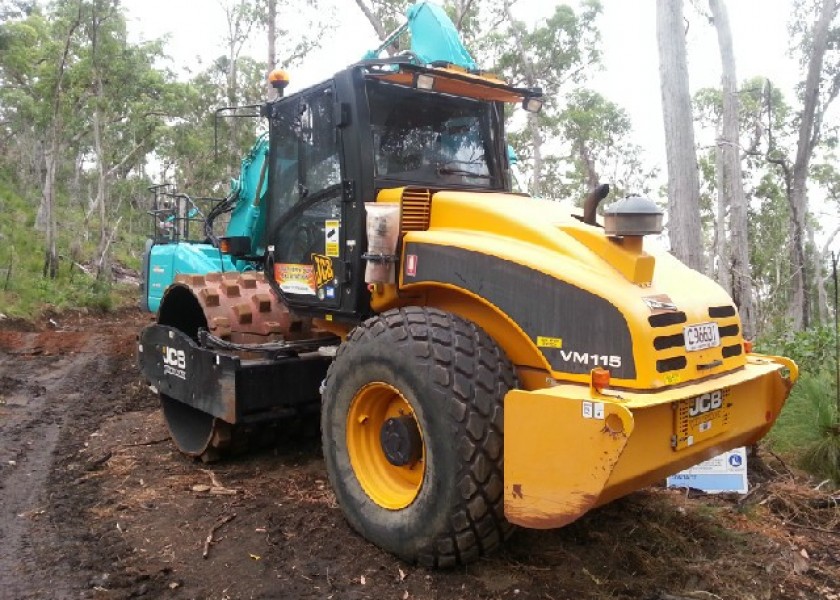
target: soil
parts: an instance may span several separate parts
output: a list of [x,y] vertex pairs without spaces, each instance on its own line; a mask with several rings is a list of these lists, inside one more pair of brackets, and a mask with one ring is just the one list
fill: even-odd
[[134,310],[108,314],[47,315],[35,322],[0,320],[0,598],[140,598],[529,599],[643,598],[653,600],[814,598],[840,600],[840,509],[825,490],[772,457],[753,463],[753,491],[747,496],[711,496],[657,488],[646,489],[595,511],[568,527],[552,531],[519,530],[501,551],[470,566],[438,572],[408,565],[370,545],[347,526],[328,486],[315,423],[292,429],[273,447],[208,466],[180,455],[169,440],[155,396],[148,390],[135,365],[135,335],[150,318]]

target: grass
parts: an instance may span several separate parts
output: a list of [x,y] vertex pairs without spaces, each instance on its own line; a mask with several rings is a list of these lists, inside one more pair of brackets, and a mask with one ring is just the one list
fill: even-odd
[[[43,234],[34,228],[38,199],[33,196],[27,198],[0,173],[0,312],[8,317],[33,318],[46,309],[62,310],[82,307],[96,310],[107,311],[136,301],[137,289],[130,287],[97,281],[73,265],[69,248],[78,246],[80,262],[94,255],[97,235],[85,229],[83,210],[79,205],[73,206],[63,203],[59,206],[59,226],[58,251],[60,256],[58,274],[55,280],[42,277],[45,241]],[[115,259],[129,267],[137,268],[143,248],[143,236],[138,225],[140,215],[127,214],[122,223],[130,225],[119,232],[112,249]]]
[[799,459],[807,446],[820,440],[820,426],[832,411],[834,397],[830,379],[826,376],[803,373],[799,380],[795,385],[775,425],[766,438],[774,451]]
[[805,469],[817,476],[833,479],[836,483],[840,483],[840,418],[836,405],[833,376],[824,370],[815,374],[804,373],[793,389],[790,396],[775,425],[766,438],[773,450],[791,459]]

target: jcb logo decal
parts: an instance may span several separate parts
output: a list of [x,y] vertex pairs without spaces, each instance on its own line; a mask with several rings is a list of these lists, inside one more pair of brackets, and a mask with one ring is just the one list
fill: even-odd
[[186,359],[184,351],[164,346],[163,348],[164,360],[164,364],[183,369],[186,367]]
[[164,375],[172,375],[181,379],[186,379],[186,356],[184,351],[166,346],[162,346],[162,350],[164,367]]
[[689,409],[689,416],[693,417],[719,409],[722,405],[722,394],[720,390],[714,392],[701,395],[694,398],[694,402]]
[[332,259],[326,256],[314,254],[311,255],[315,266],[316,287],[320,288],[332,282],[335,278]]

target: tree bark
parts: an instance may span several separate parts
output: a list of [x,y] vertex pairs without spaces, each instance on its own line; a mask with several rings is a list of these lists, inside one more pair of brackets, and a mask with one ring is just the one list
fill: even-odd
[[[388,32],[386,31],[382,22],[366,4],[361,0],[355,0],[357,5],[362,12],[371,24],[380,40],[383,41],[388,37]],[[389,53],[393,53],[392,49],[387,49]]]
[[810,241],[814,248],[814,263],[815,283],[817,296],[816,315],[819,323],[828,325],[831,311],[826,288],[826,282],[829,277],[823,277],[822,272],[823,267],[829,259],[831,251],[831,244],[840,232],[840,225],[835,227],[825,240],[825,242],[820,252],[816,251],[813,227],[809,223],[808,230]]
[[696,156],[684,34],[682,0],[657,0],[657,36],[659,52],[661,89],[668,175],[668,205],[669,221],[668,225],[671,250],[677,258],[695,270],[703,272],[704,258],[701,237],[701,227],[699,205],[699,178]]
[[741,163],[739,117],[740,110],[732,36],[726,7],[723,0],[708,0],[717,33],[722,69],[723,115],[718,147],[722,160],[722,175],[723,193],[730,206],[729,221],[731,261],[724,262],[724,269],[731,267],[731,277],[726,277],[727,284],[731,280],[731,293],[740,313],[744,337],[751,340],[756,334],[755,314],[749,253],[747,200],[744,191]]
[[726,168],[722,144],[722,134],[720,125],[718,131],[718,143],[715,149],[717,200],[715,228],[715,248],[716,264],[712,271],[717,282],[731,295],[732,291],[731,278],[731,254],[727,236],[726,218],[729,205],[724,172]]
[[820,133],[817,112],[824,58],[828,45],[829,29],[837,8],[836,0],[822,0],[819,17],[813,29],[807,74],[803,90],[803,107],[800,115],[796,158],[793,166],[791,192],[788,197],[791,210],[793,237],[793,296],[791,306],[791,315],[794,328],[798,330],[807,328],[810,324],[811,318],[807,296],[810,269],[806,259],[806,220],[808,209],[807,189],[806,185],[811,158]]
[[[268,0],[267,13],[267,43],[268,47],[267,62],[267,75],[269,75],[276,66],[276,20],[277,0]],[[266,83],[267,97],[269,101],[274,100],[277,96],[277,91],[267,79]]]
[[45,259],[43,267],[43,276],[53,279],[57,276],[58,268],[57,237],[57,219],[55,207],[55,196],[56,166],[59,160],[61,147],[60,143],[62,86],[74,31],[81,25],[82,11],[82,4],[80,0],[75,20],[71,23],[65,38],[62,52],[57,67],[57,74],[52,101],[52,108],[51,121],[49,128],[49,146],[44,151],[45,166],[43,192],[41,204],[43,208],[44,222],[47,226],[45,244]]
[[[532,167],[533,171],[530,192],[534,196],[541,196],[541,189],[543,164],[542,147],[543,140],[539,125],[539,115],[529,112],[527,125],[532,145]],[[512,29],[516,47],[522,64],[525,82],[528,87],[537,87],[537,78],[534,66],[529,58],[521,36],[525,26],[515,19],[510,8],[510,0],[504,0],[504,10]]]

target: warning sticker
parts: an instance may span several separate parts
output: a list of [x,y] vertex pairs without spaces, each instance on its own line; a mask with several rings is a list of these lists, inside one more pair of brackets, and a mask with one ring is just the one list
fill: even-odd
[[548,337],[542,336],[537,336],[537,347],[554,348],[562,348],[563,343],[561,338]]
[[312,265],[281,263],[283,264],[275,264],[274,274],[277,282],[281,290],[286,293],[309,295],[316,295],[316,289],[315,267]]
[[329,257],[339,257],[339,234],[340,220],[325,220],[325,255]]

